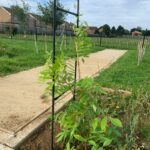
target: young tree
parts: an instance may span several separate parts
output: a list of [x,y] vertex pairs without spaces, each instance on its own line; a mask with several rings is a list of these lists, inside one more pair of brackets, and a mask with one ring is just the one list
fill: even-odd
[[[38,4],[38,9],[40,12],[42,16],[42,20],[47,24],[52,24],[53,26],[53,7],[54,3],[53,0],[50,0],[50,1],[43,5],[39,3]],[[56,19],[56,29],[57,27],[57,26],[63,23],[66,17],[66,13],[58,11],[57,10]],[[61,4],[59,0],[57,2],[57,6],[61,8],[64,8],[62,4]]]
[[123,28],[120,24],[120,26],[118,26],[117,31],[117,35],[122,36],[125,32],[124,26]]

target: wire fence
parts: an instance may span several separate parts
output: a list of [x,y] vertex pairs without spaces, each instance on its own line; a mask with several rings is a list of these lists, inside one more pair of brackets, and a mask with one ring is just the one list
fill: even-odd
[[138,43],[142,41],[145,47],[149,49],[150,47],[150,37],[148,36],[144,37],[146,36],[137,36],[139,37],[131,36],[122,36],[120,37],[110,37],[112,38],[108,37],[92,37],[92,40],[93,46],[98,46],[108,48],[126,49],[131,50],[137,49]]
[[[52,37],[53,35],[51,26],[37,26],[33,25],[27,26],[23,29],[21,29],[21,24],[15,23],[1,23],[0,21],[0,37],[3,38],[11,38],[19,40],[28,40],[48,42],[52,43]],[[138,43],[142,41],[148,50],[150,47],[150,37],[148,36],[147,35],[144,39],[144,36],[132,36],[132,35],[116,37],[110,37],[102,36],[99,34],[96,35],[96,34],[91,37],[87,37],[90,38],[91,38],[91,43],[92,41],[94,47],[116,48],[119,49],[137,49]],[[61,38],[62,34],[66,35],[65,43],[66,47],[71,47],[72,42],[74,37],[73,28],[72,30],[73,25],[66,22],[63,24],[57,27],[56,34],[56,40],[58,45],[62,44],[61,43]]]

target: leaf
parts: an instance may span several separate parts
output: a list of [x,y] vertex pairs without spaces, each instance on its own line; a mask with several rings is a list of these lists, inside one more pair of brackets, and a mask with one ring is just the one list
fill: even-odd
[[95,132],[96,127],[97,128],[99,120],[97,119],[99,118],[95,118],[92,122],[92,127]]
[[110,145],[112,141],[111,139],[107,139],[103,144],[104,147],[106,147]]
[[101,130],[105,132],[107,127],[107,117],[104,117],[101,121]]
[[74,135],[75,139],[77,139],[77,140],[82,142],[86,142],[86,139],[79,135]]
[[122,123],[119,119],[110,117],[110,120],[113,125],[117,127],[123,127]]
[[68,142],[66,146],[66,150],[70,150],[70,143]]
[[64,137],[64,133],[62,132],[60,132],[57,136],[57,141],[58,143],[62,141]]
[[95,113],[97,109],[95,105],[92,106],[94,111]]
[[96,141],[91,140],[87,142],[89,143],[89,144],[93,146],[94,146],[98,145],[94,142]]

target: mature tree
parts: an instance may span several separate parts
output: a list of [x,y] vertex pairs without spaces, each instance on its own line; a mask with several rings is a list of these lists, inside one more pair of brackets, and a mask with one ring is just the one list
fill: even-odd
[[[50,1],[43,5],[39,3],[38,4],[38,8],[41,14],[42,18],[43,21],[47,24],[53,24],[53,4],[54,4],[53,0],[50,0]],[[57,11],[56,18],[56,27],[64,22],[64,21],[66,17],[66,13],[59,11]],[[64,8],[62,4],[61,4],[59,0],[57,2],[57,6],[61,8]]]
[[110,26],[107,24],[103,25],[102,28],[101,26],[99,30],[100,30],[107,36],[109,36],[111,31]]
[[130,31],[127,29],[125,29],[124,32],[125,35],[130,35]]
[[23,24],[24,22],[25,24],[25,18],[26,18],[23,8],[22,8],[18,5],[12,5],[10,8],[14,17],[16,17],[19,22]]
[[111,33],[114,37],[116,34],[116,29],[114,25],[111,30]]
[[123,28],[120,24],[120,26],[118,26],[117,31],[117,35],[122,36],[125,32],[124,26]]
[[135,31],[137,31],[142,32],[142,28],[140,27],[136,27],[138,28],[133,28],[131,29],[131,33]]
[[137,29],[136,27],[137,31],[141,32],[142,31],[142,27],[138,26],[137,25]]
[[22,7],[18,5],[12,5],[10,8],[14,17],[16,17],[20,23],[22,28],[25,34],[26,30],[27,18],[30,8],[29,4],[27,3],[23,0],[21,0],[22,4]]
[[146,36],[150,36],[150,30],[142,30],[142,34]]

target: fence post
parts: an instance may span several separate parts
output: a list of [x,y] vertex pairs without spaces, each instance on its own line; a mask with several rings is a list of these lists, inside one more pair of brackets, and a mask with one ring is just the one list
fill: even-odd
[[100,31],[99,35],[100,43],[100,48],[102,45],[102,33]]

